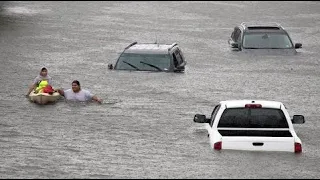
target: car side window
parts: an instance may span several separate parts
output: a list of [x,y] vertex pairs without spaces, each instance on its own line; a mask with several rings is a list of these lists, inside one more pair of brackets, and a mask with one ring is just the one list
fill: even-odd
[[178,47],[177,50],[177,51],[181,59],[181,63],[185,61],[185,59],[182,52]]
[[210,125],[212,128],[213,123],[219,109],[220,109],[220,105],[216,105],[212,112],[211,117]]
[[176,67],[178,66],[178,61],[176,56],[174,52],[172,55],[173,55],[173,60],[175,68]]
[[236,28],[235,27],[231,35],[231,38],[234,42],[235,40],[234,36],[235,34]]
[[176,67],[184,61],[183,59],[183,55],[182,57],[180,50],[178,48],[175,52],[174,50],[173,57],[174,63],[175,67]]
[[233,41],[235,42],[239,42],[240,41],[241,31],[238,27],[236,27],[234,32]]

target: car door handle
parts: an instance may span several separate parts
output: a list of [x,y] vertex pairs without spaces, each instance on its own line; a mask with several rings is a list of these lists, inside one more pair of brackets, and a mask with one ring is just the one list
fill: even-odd
[[265,143],[257,142],[253,142],[253,144],[252,142],[253,146],[263,146],[264,144]]

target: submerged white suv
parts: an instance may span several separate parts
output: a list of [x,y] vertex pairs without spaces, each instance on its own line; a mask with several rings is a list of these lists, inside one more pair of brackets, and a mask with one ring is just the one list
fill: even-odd
[[148,43],[140,43],[134,42],[125,48],[123,52],[122,52],[114,66],[112,64],[108,64],[109,69],[119,70],[136,71],[142,71],[163,72],[184,72],[185,70],[186,62],[183,54],[181,49],[177,43],[168,44]]
[[230,149],[235,150],[264,151],[282,151],[300,153],[302,152],[302,144],[300,139],[294,130],[293,124],[301,124],[305,122],[303,115],[294,115],[292,120],[290,117],[285,107],[281,102],[260,100],[230,100],[228,101],[222,101],[217,105],[215,107],[210,118],[206,118],[206,116],[201,114],[196,114],[194,117],[194,122],[201,123],[205,123],[209,138],[211,147],[216,150]]

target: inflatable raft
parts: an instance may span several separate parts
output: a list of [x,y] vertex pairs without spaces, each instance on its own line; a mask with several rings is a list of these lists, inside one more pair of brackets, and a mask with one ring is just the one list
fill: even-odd
[[54,92],[53,94],[45,93],[41,92],[43,93],[34,93],[34,91],[32,91],[29,95],[29,99],[33,102],[38,104],[42,104],[42,105],[56,102],[61,96],[58,92]]

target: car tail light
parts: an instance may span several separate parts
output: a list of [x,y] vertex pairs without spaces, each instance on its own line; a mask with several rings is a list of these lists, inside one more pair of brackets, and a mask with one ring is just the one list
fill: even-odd
[[299,143],[294,143],[294,152],[297,153],[301,153],[302,151],[302,145]]
[[262,105],[260,104],[245,104],[245,108],[262,108]]
[[220,141],[215,143],[214,142],[214,147],[212,147],[216,150],[221,150],[222,146],[222,142]]

